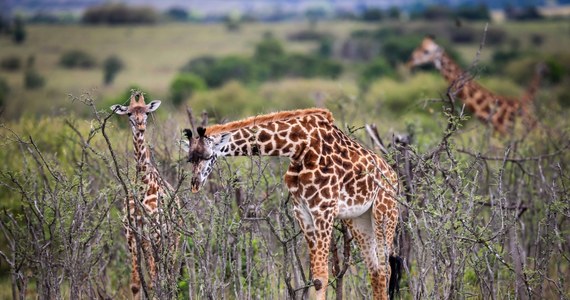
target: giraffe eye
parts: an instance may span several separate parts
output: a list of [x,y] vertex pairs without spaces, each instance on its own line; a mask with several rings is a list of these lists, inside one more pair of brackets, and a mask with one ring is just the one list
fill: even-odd
[[429,54],[429,52],[426,48],[426,50],[424,50],[424,54]]
[[126,114],[130,117],[132,114],[133,113],[129,112]]

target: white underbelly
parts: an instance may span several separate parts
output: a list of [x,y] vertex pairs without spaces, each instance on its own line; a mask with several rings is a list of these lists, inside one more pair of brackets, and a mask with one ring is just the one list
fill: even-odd
[[364,203],[360,205],[353,205],[349,206],[345,200],[339,200],[338,203],[338,208],[339,208],[337,217],[340,219],[349,219],[356,218],[360,216],[369,210],[373,203],[373,201],[367,201]]

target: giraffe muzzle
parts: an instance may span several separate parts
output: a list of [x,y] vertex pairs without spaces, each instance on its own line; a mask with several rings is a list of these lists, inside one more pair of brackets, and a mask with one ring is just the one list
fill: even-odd
[[192,179],[191,184],[191,189],[192,193],[198,193],[201,187],[201,183],[196,179]]

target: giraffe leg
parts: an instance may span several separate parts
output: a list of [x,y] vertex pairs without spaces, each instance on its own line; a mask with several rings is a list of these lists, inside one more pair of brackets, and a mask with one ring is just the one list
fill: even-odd
[[148,281],[148,287],[152,290],[154,283],[156,279],[156,266],[154,252],[151,242],[148,238],[149,237],[142,237],[141,236],[144,255],[150,277]]
[[137,250],[137,245],[136,240],[131,229],[127,228],[126,234],[129,250],[131,257],[131,284],[130,286],[133,297],[134,300],[141,300],[140,287],[140,279],[138,269],[139,268]]
[[387,299],[388,291],[387,286],[389,282],[391,273],[391,268],[389,262],[389,257],[392,253],[392,249],[396,226],[398,217],[397,210],[395,206],[397,203],[393,197],[382,194],[375,202],[372,208],[372,220],[377,248],[377,254],[379,263],[377,284],[381,299]]
[[328,283],[328,257],[334,217],[333,213],[325,211],[311,211],[307,206],[294,206],[295,215],[304,234],[309,250],[310,261],[314,287],[315,287],[317,300],[322,300],[326,299],[326,290]]
[[386,287],[386,274],[389,274],[389,269],[386,273],[386,266],[384,254],[384,250],[382,245],[378,245],[372,218],[371,210],[368,210],[365,214],[353,219],[346,219],[342,221],[349,227],[352,235],[356,240],[366,264],[369,274],[373,292],[373,299],[387,299],[388,294]]

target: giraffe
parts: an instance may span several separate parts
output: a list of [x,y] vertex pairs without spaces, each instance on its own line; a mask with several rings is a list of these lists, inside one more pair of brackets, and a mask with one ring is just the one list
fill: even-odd
[[328,256],[334,219],[338,218],[345,222],[359,245],[367,266],[375,299],[387,299],[387,286],[391,271],[388,261],[392,263],[392,244],[398,217],[398,209],[395,197],[398,189],[398,177],[384,159],[357,143],[335,126],[333,116],[327,109],[309,109],[280,112],[252,117],[239,121],[197,129],[198,136],[193,139],[191,130],[184,131],[188,141],[188,161],[192,163],[193,175],[191,182],[192,192],[197,193],[204,184],[218,157],[231,156],[277,156],[290,158],[290,164],[283,180],[293,199],[293,210],[308,245],[310,262],[317,299],[325,299],[328,282]]
[[532,129],[536,125],[536,121],[531,110],[531,105],[540,84],[541,78],[545,70],[545,66],[542,63],[537,66],[533,79],[525,93],[520,100],[494,94],[469,78],[465,77],[465,73],[442,48],[436,43],[432,37],[426,36],[418,47],[413,52],[407,66],[412,67],[432,63],[440,72],[445,79],[453,86],[459,89],[458,94],[459,98],[465,103],[466,107],[472,111],[478,119],[485,123],[490,122],[495,131],[505,135],[513,125],[516,117],[520,116],[528,130]]
[[[130,98],[130,106],[116,105],[111,106],[111,110],[119,115],[128,115],[133,135],[134,154],[136,162],[136,169],[142,183],[139,196],[127,195],[127,204],[125,208],[125,216],[123,222],[126,228],[126,236],[131,257],[131,291],[134,299],[141,299],[140,262],[139,253],[137,243],[140,242],[142,247],[142,253],[145,259],[150,277],[150,283],[151,287],[156,278],[157,271],[155,253],[153,249],[162,238],[162,234],[174,232],[170,224],[166,224],[165,219],[160,217],[163,211],[169,208],[172,203],[164,203],[173,192],[172,186],[166,181],[162,179],[158,171],[151,161],[145,140],[145,134],[148,115],[160,106],[161,101],[155,100],[146,105],[143,93],[139,91],[133,91]],[[176,248],[179,240],[179,235],[175,233],[174,244],[167,245],[171,249]],[[174,205],[179,206],[179,199],[174,197]],[[135,202],[142,198],[140,203]]]

